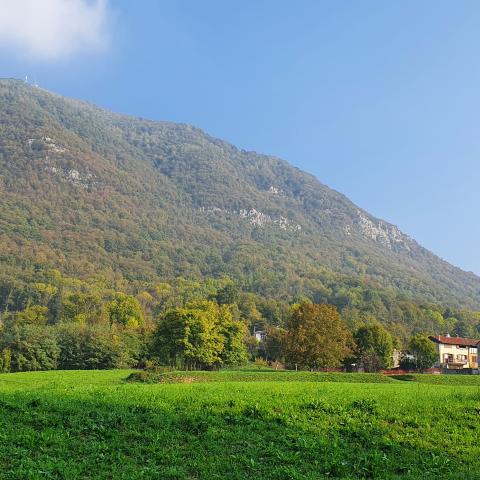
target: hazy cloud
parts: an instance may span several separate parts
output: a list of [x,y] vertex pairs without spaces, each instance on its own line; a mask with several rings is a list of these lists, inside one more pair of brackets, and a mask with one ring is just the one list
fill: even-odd
[[0,0],[0,48],[38,60],[54,60],[66,58],[78,53],[103,50],[107,46],[108,40],[107,30],[108,10],[107,0]]

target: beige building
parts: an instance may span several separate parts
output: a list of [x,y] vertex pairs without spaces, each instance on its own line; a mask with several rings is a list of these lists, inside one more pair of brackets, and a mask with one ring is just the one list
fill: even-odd
[[437,367],[455,370],[478,368],[478,349],[480,340],[456,337],[444,336],[430,336],[429,338],[436,344],[438,353],[438,361],[436,365]]

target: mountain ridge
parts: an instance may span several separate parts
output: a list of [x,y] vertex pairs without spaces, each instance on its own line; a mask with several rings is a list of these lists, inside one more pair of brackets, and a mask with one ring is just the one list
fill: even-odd
[[26,84],[18,80],[0,80],[0,153],[1,231],[0,261],[21,265],[25,258],[41,256],[42,264],[85,275],[106,271],[136,281],[183,276],[199,277],[229,275],[247,289],[281,291],[283,296],[305,292],[313,296],[326,285],[324,278],[328,272],[395,290],[411,298],[480,309],[480,278],[446,262],[420,245],[394,225],[371,215],[353,203],[343,194],[327,187],[314,176],[276,157],[243,150],[187,124],[147,120],[106,111],[86,102],[72,100]]

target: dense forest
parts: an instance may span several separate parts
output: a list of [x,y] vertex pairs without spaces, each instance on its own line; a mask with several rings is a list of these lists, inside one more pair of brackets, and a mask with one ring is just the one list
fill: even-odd
[[[478,336],[480,300],[480,279],[441,260],[390,224],[373,217],[313,177],[276,158],[238,149],[189,125],[151,121],[114,114],[88,104],[64,98],[16,80],[0,80],[0,350],[6,352],[25,344],[50,345],[56,368],[132,366],[148,360],[152,352],[152,336],[168,313],[189,307],[236,333],[234,338],[222,332],[224,363],[228,349],[243,358],[245,354],[226,344],[241,337],[249,356],[269,356],[251,340],[253,329],[286,329],[295,305],[306,303],[333,305],[352,333],[362,325],[382,324],[399,345],[405,345],[412,334],[423,332]],[[65,356],[77,349],[77,358]]]
[[[282,333],[292,331],[292,320],[299,305],[312,305],[312,298],[301,294],[289,302],[241,290],[227,277],[198,281],[179,278],[172,282],[144,283],[136,287],[122,280],[116,283],[100,275],[84,280],[64,276],[57,270],[32,270],[23,278],[13,278],[6,270],[0,279],[0,370],[21,370],[135,367],[153,363],[170,364],[176,354],[175,319],[194,319],[203,334],[201,343],[217,342],[217,355],[204,364],[217,366],[242,363],[248,360],[285,361],[280,346]],[[383,326],[397,348],[406,349],[412,334],[447,332],[461,336],[479,337],[480,313],[447,309],[436,305],[402,299],[389,292],[380,292],[353,284],[351,289],[338,291],[333,287],[314,300],[332,306],[351,335],[366,327]],[[267,339],[259,344],[253,334],[256,329],[267,333]],[[312,337],[315,328],[309,328],[307,338]],[[168,330],[168,324],[174,325],[173,332]],[[329,339],[332,333],[324,332]]]

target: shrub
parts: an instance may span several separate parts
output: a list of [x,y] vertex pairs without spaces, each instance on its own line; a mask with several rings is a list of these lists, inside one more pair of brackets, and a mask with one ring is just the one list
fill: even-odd
[[59,369],[106,369],[118,367],[120,356],[120,350],[113,340],[112,334],[109,329],[100,327],[91,327],[75,324],[67,324],[61,326],[58,333],[58,343],[60,348]]
[[10,365],[9,370],[14,372],[21,371],[51,370],[57,368],[60,350],[56,340],[55,332],[53,327],[36,325],[35,324],[16,324],[4,332],[0,345],[3,367],[5,370]]

